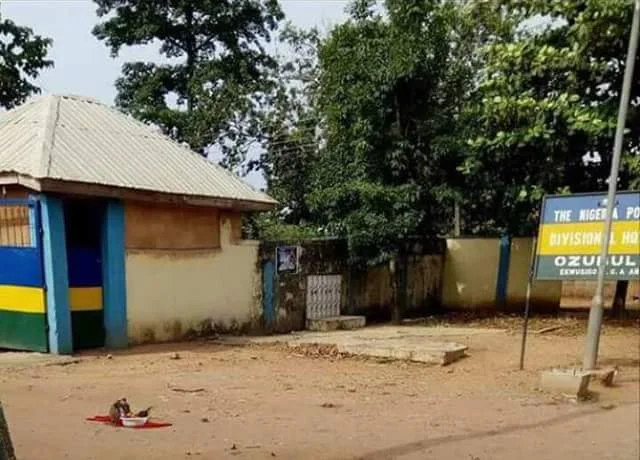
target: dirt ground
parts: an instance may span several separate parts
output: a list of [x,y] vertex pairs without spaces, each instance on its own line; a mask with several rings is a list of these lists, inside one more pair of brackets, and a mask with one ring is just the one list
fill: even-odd
[[[518,371],[520,319],[506,318],[487,320],[463,320],[465,327],[495,327],[507,330],[498,334],[469,336],[463,342],[469,346],[469,357],[446,367],[343,357],[274,345],[229,346],[209,341],[142,347],[111,355],[95,352],[62,361],[30,354],[0,353],[0,393],[19,460],[38,459],[243,459],[436,459],[441,460],[538,459],[594,459],[637,460],[640,456],[640,331],[638,322],[606,324],[601,342],[600,364],[618,366],[617,384],[613,389],[592,385],[594,400],[580,405],[537,390],[540,370],[558,366],[573,366],[580,362],[586,320],[562,319],[533,319],[532,332],[555,324],[563,327],[545,334],[530,334],[525,372]],[[120,429],[85,421],[86,417],[107,412],[110,402],[126,395],[135,407],[152,405],[154,417],[174,423],[172,427],[153,430]],[[408,327],[428,327],[432,321]]]

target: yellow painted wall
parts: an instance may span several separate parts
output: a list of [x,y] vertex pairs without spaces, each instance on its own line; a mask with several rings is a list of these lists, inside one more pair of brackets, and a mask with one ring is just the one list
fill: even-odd
[[447,248],[445,256],[444,269],[442,284],[442,303],[445,308],[454,309],[485,309],[494,308],[499,256],[499,239],[469,238],[456,238],[447,240]]
[[[531,258],[531,254],[533,238],[512,238],[507,289],[507,307],[511,310],[523,311],[526,295],[526,289]],[[562,290],[562,282],[556,281],[537,281],[532,284],[531,299],[531,307],[536,311],[554,310],[559,307]]]
[[[176,340],[191,332],[200,332],[209,328],[227,328],[250,325],[260,317],[260,274],[257,269],[258,243],[238,240],[236,229],[241,214],[220,213],[220,249],[128,249],[126,262],[127,282],[127,312],[129,340],[133,343]],[[187,228],[190,222],[180,222]]]

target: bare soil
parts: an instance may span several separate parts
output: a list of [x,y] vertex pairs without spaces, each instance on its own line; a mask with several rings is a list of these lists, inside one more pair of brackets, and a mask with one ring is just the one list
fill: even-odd
[[[226,346],[206,341],[139,347],[121,353],[93,352],[66,361],[26,354],[0,353],[0,394],[19,459],[228,459],[436,459],[440,460],[537,459],[594,459],[637,460],[640,456],[640,333],[637,320],[606,324],[601,342],[600,364],[618,367],[617,385],[611,389],[592,384],[594,400],[581,404],[538,391],[539,371],[557,366],[571,366],[579,364],[586,322],[582,319],[533,318],[531,332],[558,325],[563,327],[544,334],[530,333],[525,371],[518,371],[521,319],[505,317],[481,320],[466,318],[446,319],[452,325],[505,328],[504,334],[467,336],[470,356],[448,367],[348,358],[320,349],[289,349],[283,346]],[[111,402],[125,395],[137,409],[151,404],[154,417],[174,423],[172,427],[154,430],[130,430],[87,422],[86,417],[106,413]]]

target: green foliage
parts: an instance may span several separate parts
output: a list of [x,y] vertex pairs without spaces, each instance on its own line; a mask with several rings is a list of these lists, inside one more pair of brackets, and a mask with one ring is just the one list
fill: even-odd
[[315,238],[322,237],[323,235],[319,228],[315,227],[310,224],[291,224],[283,223],[283,221],[277,213],[263,213],[248,217],[244,223],[245,237],[252,239],[258,239],[267,241],[292,242],[297,242]]
[[[547,193],[605,190],[610,167],[610,161],[633,6],[628,0],[574,0],[570,1],[496,0],[492,5],[506,14],[499,20],[508,22],[511,32],[489,41],[483,51],[484,61],[475,100],[464,116],[476,128],[468,143],[468,155],[460,169],[466,176],[470,192],[465,197],[467,231],[484,234],[491,233],[531,234],[535,229],[540,198]],[[640,134],[640,107],[635,104],[630,107],[623,165],[618,186],[622,189],[639,185],[637,148]],[[640,97],[640,75],[635,74],[632,101]],[[584,154],[601,155],[602,161],[585,164]]]
[[39,76],[42,70],[53,66],[53,61],[46,59],[48,50],[52,44],[52,40],[34,34],[30,28],[17,25],[12,21],[7,19],[3,20],[0,16],[0,107],[10,109],[21,104],[29,97],[40,92],[39,88],[31,82]]
[[311,202],[315,209],[321,210],[323,218],[327,223],[326,232],[332,235],[347,236],[351,262],[355,264],[377,264],[394,258],[401,250],[407,239],[415,235],[423,214],[417,206],[419,195],[418,187],[411,185],[392,186],[361,180],[352,180],[317,192],[312,195]]
[[260,133],[259,114],[265,104],[269,103],[266,97],[273,87],[272,73],[277,64],[264,48],[283,16],[277,0],[239,0],[231,2],[214,0],[178,0],[174,1],[136,0],[94,0],[98,6],[97,15],[106,19],[94,28],[94,35],[110,48],[114,56],[124,47],[160,43],[160,54],[169,59],[169,63],[130,62],[123,65],[123,74],[116,83],[118,91],[117,105],[141,120],[159,125],[166,133],[204,153],[206,148],[213,145],[222,150],[225,164],[235,166],[242,162],[250,145]]
[[267,216],[256,220],[255,234],[260,238],[275,239],[298,239],[297,236],[306,235],[311,237],[320,236],[315,226],[309,227],[313,219],[307,201],[307,195],[311,192],[313,171],[315,167],[320,137],[318,128],[320,124],[315,102],[315,88],[317,76],[317,49],[320,38],[317,30],[300,30],[288,25],[283,30],[280,37],[280,45],[289,51],[288,55],[278,57],[278,81],[270,109],[264,112],[261,119],[263,136],[262,141],[263,152],[259,158],[249,164],[250,168],[261,170],[266,180],[269,193],[280,202],[278,208]]
[[376,13],[370,1],[353,2],[350,20],[335,28],[319,50],[318,106],[325,126],[326,148],[321,151],[309,200],[313,211],[326,225],[332,234],[349,237],[353,260],[376,262],[392,257],[402,250],[402,242],[409,236],[444,232],[449,229],[453,199],[461,182],[456,168],[461,160],[463,149],[458,121],[473,72],[473,62],[467,53],[476,37],[468,27],[469,23],[454,1],[390,0],[385,3],[386,15]]

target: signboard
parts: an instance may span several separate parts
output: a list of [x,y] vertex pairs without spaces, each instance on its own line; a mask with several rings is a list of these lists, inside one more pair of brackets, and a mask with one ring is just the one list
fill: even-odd
[[276,248],[276,265],[278,273],[298,273],[299,257],[299,246],[282,246]]
[[[601,194],[550,196],[544,198],[539,231],[535,269],[535,280],[587,280],[596,278],[599,263],[606,211],[606,194]],[[616,202],[612,218],[612,230],[605,274],[606,278],[611,280],[640,279],[640,192],[621,192],[616,195]]]

